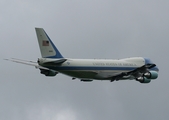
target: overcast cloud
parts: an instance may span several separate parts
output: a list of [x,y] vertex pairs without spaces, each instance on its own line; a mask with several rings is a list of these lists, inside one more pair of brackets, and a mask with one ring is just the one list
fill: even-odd
[[[169,119],[169,94],[168,65],[169,57],[168,53],[169,49],[169,1],[167,0],[83,0],[50,0],[46,1],[36,0],[17,0],[13,1],[5,0],[0,0],[0,39],[1,43],[0,48],[1,61],[0,73],[1,71],[0,88],[0,119],[5,120],[91,120],[165,120]],[[34,27],[43,27],[64,57],[75,58],[121,58],[139,56],[151,58],[158,66],[160,70],[159,78],[153,81],[149,84],[141,84],[135,81],[121,81],[112,83],[108,81],[95,81],[87,83],[78,80],[72,81],[70,77],[59,74],[55,77],[49,78],[40,74],[38,69],[28,66],[17,64],[3,60],[3,59],[12,57],[36,61],[40,57],[40,53]]]

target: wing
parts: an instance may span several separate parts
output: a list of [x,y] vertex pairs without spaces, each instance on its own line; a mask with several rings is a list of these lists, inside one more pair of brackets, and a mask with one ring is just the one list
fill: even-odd
[[24,60],[19,59],[15,58],[10,58],[12,59],[3,59],[6,60],[18,63],[27,65],[34,66],[36,68],[47,70],[51,70],[50,69],[39,65],[37,62]]
[[148,64],[144,65],[133,70],[132,71],[119,73],[118,75],[111,77],[111,82],[116,81],[114,80],[118,81],[118,80],[126,78],[126,79],[131,77],[132,75],[134,80],[135,79],[136,79],[140,77],[143,77],[144,72],[145,73],[150,69],[156,66],[155,64]]

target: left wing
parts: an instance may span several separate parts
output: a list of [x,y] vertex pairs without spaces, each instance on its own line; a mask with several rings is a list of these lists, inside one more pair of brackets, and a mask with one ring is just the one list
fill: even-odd
[[117,75],[112,77],[111,79],[111,83],[112,82],[116,80],[117,81],[126,77],[127,78],[131,77],[132,75],[133,77],[134,78],[139,81],[139,77],[141,81],[141,78],[143,78],[142,82],[144,79],[144,74],[150,71],[148,70],[156,66],[155,64],[148,64],[144,65],[131,71],[127,72],[123,72]]

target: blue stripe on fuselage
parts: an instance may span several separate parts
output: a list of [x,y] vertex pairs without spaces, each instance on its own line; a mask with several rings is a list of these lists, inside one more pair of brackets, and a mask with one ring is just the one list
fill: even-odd
[[98,67],[84,66],[60,66],[56,67],[47,67],[54,70],[59,70],[57,71],[62,70],[122,70],[126,71],[127,70],[128,71],[136,69],[138,67]]
[[[140,68],[138,67],[101,67],[93,66],[95,67],[91,66],[93,67],[89,66],[64,66],[50,67],[49,66],[46,68],[52,69],[58,71],[60,71],[65,70],[63,71],[70,70],[68,71],[73,70],[80,70],[78,71],[85,70],[98,70],[96,71],[101,70],[111,70],[116,71],[114,70],[121,71],[131,71],[137,68]],[[153,67],[155,68],[151,68],[150,70],[153,70],[158,72],[159,71],[157,67]]]

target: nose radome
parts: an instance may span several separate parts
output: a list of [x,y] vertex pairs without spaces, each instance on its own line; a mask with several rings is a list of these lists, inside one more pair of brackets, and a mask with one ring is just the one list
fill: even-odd
[[148,58],[144,58],[145,62],[145,64],[155,64]]
[[[144,58],[145,62],[145,64],[155,64],[148,58]],[[154,70],[158,72],[159,70],[160,69],[156,66],[150,69],[153,70]]]

